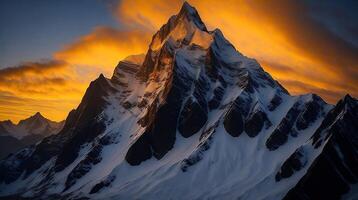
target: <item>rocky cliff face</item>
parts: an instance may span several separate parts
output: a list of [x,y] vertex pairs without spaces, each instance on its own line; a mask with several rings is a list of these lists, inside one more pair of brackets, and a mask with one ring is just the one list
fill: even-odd
[[357,184],[358,180],[358,138],[357,134],[358,126],[358,101],[347,94],[329,113],[320,126],[309,141],[306,146],[300,149],[300,153],[296,152],[284,164],[281,173],[285,177],[292,176],[295,172],[300,170],[305,165],[300,160],[301,156],[306,154],[308,148],[313,149],[317,149],[322,148],[322,152],[317,157],[306,173],[296,186],[289,191],[284,199],[339,199],[343,197],[354,199],[358,197],[357,189],[353,185]]
[[[312,192],[312,187],[304,187],[305,183],[316,184],[322,174],[316,176],[315,168],[325,165],[328,173],[341,163],[347,167],[347,176],[334,194],[339,197],[348,192],[357,181],[348,172],[357,169],[356,154],[357,141],[348,138],[356,138],[357,100],[347,97],[334,107],[325,103],[319,96],[312,94],[293,97],[253,59],[248,58],[237,51],[218,29],[209,32],[194,7],[185,2],[179,13],[171,17],[154,36],[146,55],[140,59],[136,56],[119,62],[110,80],[102,76],[90,84],[78,108],[68,115],[65,126],[59,134],[47,138],[37,145],[26,149],[0,162],[0,195],[23,195],[43,199],[60,198],[126,199],[135,198],[156,199],[160,198],[183,199],[271,199],[317,197],[326,197],[319,192]],[[326,155],[331,156],[336,144],[342,146],[336,162],[329,166],[324,164]],[[338,173],[329,173],[333,177],[337,177]],[[326,187],[330,187],[331,182],[326,182]],[[350,142],[350,146],[343,144]]]

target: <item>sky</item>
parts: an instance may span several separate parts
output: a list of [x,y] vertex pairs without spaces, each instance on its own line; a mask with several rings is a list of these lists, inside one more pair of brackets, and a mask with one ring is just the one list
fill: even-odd
[[[0,120],[11,119],[14,123],[39,111],[46,117],[57,121],[65,119],[70,110],[77,107],[89,83],[101,73],[110,78],[114,68],[119,61],[130,55],[146,52],[152,36],[170,17],[178,12],[183,2],[179,0],[166,1],[162,0],[41,0],[34,1],[17,0],[1,0],[0,8]],[[221,29],[227,39],[244,55],[257,59],[260,64],[293,95],[315,93],[321,96],[329,103],[334,104],[347,93],[358,98],[358,11],[358,1],[351,0],[335,1],[331,0],[323,1],[263,0],[229,0],[225,1],[207,0],[189,0],[188,2],[196,8],[204,22],[210,30],[217,28]]]

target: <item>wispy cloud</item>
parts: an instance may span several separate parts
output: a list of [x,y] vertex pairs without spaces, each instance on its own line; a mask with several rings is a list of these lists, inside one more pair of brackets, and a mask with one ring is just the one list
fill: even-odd
[[147,49],[147,45],[150,41],[150,33],[137,30],[121,30],[109,27],[97,27],[89,34],[79,38],[73,43],[65,45],[65,48],[55,53],[54,57],[60,60],[64,60],[69,63],[79,66],[90,66],[99,69],[98,72],[107,72],[107,74],[112,73],[114,66],[121,60],[130,55],[143,53]]
[[[210,0],[204,1],[192,0],[188,1],[197,8],[205,23],[211,28],[220,28],[228,39],[234,44],[239,51],[250,57],[256,58],[264,67],[270,73],[294,94],[316,92],[326,98],[330,103],[334,103],[346,92],[358,97],[358,48],[340,35],[334,33],[331,28],[314,17],[312,12],[316,5],[309,2],[302,2],[281,0],[275,1],[253,1],[239,0],[218,1]],[[117,7],[116,14],[122,23],[135,27],[142,27],[149,30],[156,30],[174,13],[176,13],[183,1],[168,1],[122,0]],[[353,30],[352,25],[347,22],[347,30]],[[294,83],[306,83],[306,86]],[[338,18],[343,16],[335,16]]]
[[62,49],[53,53],[53,59],[36,62],[29,62],[23,63],[17,66],[10,67],[0,70],[0,95],[2,99],[2,106],[0,106],[0,119],[6,119],[10,118],[15,121],[22,119],[35,112],[40,111],[45,114],[56,120],[64,119],[68,112],[77,106],[87,87],[90,81],[94,79],[101,73],[103,73],[110,77],[117,63],[129,55],[142,53],[145,52],[147,43],[150,41],[150,36],[147,32],[143,32],[132,30],[120,30],[109,27],[97,27],[90,33],[79,38],[72,43],[67,45]]
[[[358,96],[358,49],[352,39],[341,38],[345,35],[338,34],[322,20],[311,12],[318,8],[310,2],[284,1],[260,1],[233,0],[221,1],[209,0],[205,1],[195,0],[189,0],[191,4],[197,8],[203,20],[210,29],[219,28],[240,52],[250,57],[256,58],[268,72],[293,94],[314,93],[321,95],[330,103],[334,103],[345,93],[350,93],[354,96]],[[57,52],[53,52],[53,60],[25,63],[21,65],[0,70],[0,119],[11,118],[17,120],[28,116],[30,112],[40,111],[57,120],[63,119],[69,110],[77,106],[89,82],[101,73],[111,76],[113,69],[119,61],[132,54],[144,53],[147,49],[152,34],[164,24],[170,16],[178,12],[183,1],[179,0],[168,1],[160,0],[123,0],[119,1],[111,1],[113,15],[119,20],[119,28],[100,26],[95,28],[89,33],[78,38],[74,42],[67,44]],[[358,28],[350,23],[341,23],[340,26],[348,25],[344,29],[352,35]],[[340,19],[344,16],[334,11],[330,17]]]

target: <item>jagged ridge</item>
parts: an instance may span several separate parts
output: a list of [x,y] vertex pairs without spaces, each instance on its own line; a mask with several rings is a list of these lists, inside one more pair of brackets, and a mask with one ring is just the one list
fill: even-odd
[[[45,199],[58,195],[67,198],[89,197],[96,199],[121,198],[125,199],[136,198],[156,199],[160,197],[175,199],[205,199],[212,198],[237,199],[282,199],[291,188],[299,188],[307,170],[313,171],[316,161],[334,141],[327,131],[336,136],[334,123],[341,104],[333,108],[316,95],[290,96],[288,92],[266,72],[260,66],[254,59],[247,58],[236,50],[219,30],[208,31],[195,9],[185,2],[178,15],[173,16],[154,36],[147,53],[143,59],[128,58],[118,64],[111,79],[101,76],[90,85],[78,108],[69,114],[64,128],[58,135],[47,138],[37,146],[24,150],[20,153],[0,162],[1,195],[18,194]],[[341,120],[339,127],[351,124],[348,120],[354,120],[355,115],[347,115]],[[347,106],[347,113],[357,113],[353,106]],[[295,193],[293,189],[286,198],[293,198]],[[352,134],[357,132],[357,126],[352,126]],[[347,149],[344,154],[351,155],[353,150]],[[356,100],[352,100],[350,105],[357,105]],[[356,162],[350,167],[355,170]],[[349,183],[356,183],[355,178]],[[336,195],[342,195],[340,190]]]

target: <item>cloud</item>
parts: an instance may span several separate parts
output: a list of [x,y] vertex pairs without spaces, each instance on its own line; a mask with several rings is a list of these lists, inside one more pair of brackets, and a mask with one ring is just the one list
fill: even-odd
[[[24,63],[18,66],[2,69],[0,71],[0,90],[3,92],[8,92],[13,94],[22,95],[39,95],[48,96],[48,93],[58,90],[57,88],[65,86],[72,76],[67,65],[64,61],[48,60],[49,61],[34,62],[30,62]],[[49,91],[46,89],[52,89]]]
[[81,97],[85,84],[78,82],[73,74],[70,66],[66,62],[57,60],[45,60],[47,61],[33,62],[29,62],[23,63],[17,66],[3,69],[0,70],[0,119],[6,119],[11,118],[12,120],[17,121],[39,111],[48,115],[51,113],[51,118],[58,120],[63,119],[68,111],[76,105]]
[[[219,1],[209,0],[205,1],[191,0],[190,3],[197,8],[204,22],[211,29],[218,27],[240,52],[250,57],[256,58],[272,76],[279,80],[284,80],[283,84],[288,90],[303,93],[308,93],[314,91],[321,95],[329,97],[328,102],[335,103],[345,93],[350,93],[357,97],[358,85],[358,50],[356,46],[333,32],[327,25],[322,23],[313,15],[317,5],[310,2],[302,2],[281,0],[275,1],[255,1],[235,0]],[[141,27],[148,30],[157,30],[174,13],[179,11],[182,0],[173,1],[121,0],[116,10],[119,21],[123,24],[134,27]],[[302,85],[297,83],[307,83],[310,87]],[[350,25],[347,30],[355,30]]]
[[74,105],[78,104],[78,100],[64,100],[61,98],[56,99],[34,98],[30,96],[26,97],[20,97],[0,90],[0,119],[9,119],[9,115],[12,121],[16,122],[27,117],[32,115],[37,112],[41,112],[45,116],[51,119],[58,121],[64,120],[66,116],[68,111],[72,109]]
[[152,0],[148,1],[144,0],[136,0],[132,1],[128,0],[123,0],[114,5],[117,6],[113,10],[114,14],[117,18],[119,22],[130,28],[139,29],[146,31],[157,31],[168,19],[172,15],[176,14],[179,10],[181,5],[182,5],[183,1],[179,0],[168,1],[158,0]]
[[[346,13],[333,12],[330,16],[336,20],[332,20],[320,17],[326,12],[332,13],[332,5],[323,6],[318,8],[316,4],[305,1],[301,2],[293,1],[260,1],[232,0],[222,1],[208,0],[204,1],[196,0],[188,1],[198,9],[199,13],[209,29],[220,28],[224,34],[234,45],[239,51],[248,56],[257,59],[268,72],[293,94],[316,93],[322,96],[330,103],[334,103],[346,93],[350,93],[354,96],[358,96],[358,51],[352,39],[343,38],[344,34],[337,34],[336,29],[332,28],[329,23],[347,21],[346,23],[339,23],[340,30],[346,30],[347,34],[352,35],[358,30],[355,23],[349,23]],[[6,119],[10,117],[15,121],[39,111],[52,118],[58,120],[64,119],[69,110],[77,106],[90,81],[97,77],[100,72],[110,76],[119,61],[130,55],[146,52],[151,37],[168,19],[172,15],[178,12],[183,1],[179,0],[168,1],[160,0],[112,0],[110,4],[112,13],[118,20],[119,24],[117,28],[105,26],[96,27],[89,33],[78,38],[53,54],[53,59],[45,61],[24,63],[18,66],[0,70],[0,119]]]
[[63,49],[55,53],[54,57],[60,60],[64,60],[69,63],[76,66],[89,66],[97,71],[97,73],[105,72],[107,75],[111,75],[114,68],[119,61],[130,55],[144,53],[146,50],[151,37],[149,33],[137,30],[120,30],[109,27],[96,27],[92,32],[79,38],[74,42],[65,46]]
[[16,66],[10,67],[0,70],[0,95],[2,99],[0,109],[0,119],[6,119],[11,118],[15,121],[22,119],[38,111],[56,120],[64,119],[68,112],[77,106],[90,82],[97,77],[100,73],[104,73],[108,78],[112,75],[114,67],[118,64],[119,61],[130,55],[143,53],[147,50],[147,46],[150,41],[150,33],[137,30],[122,30],[110,27],[95,27],[90,33],[77,38],[74,42],[66,45],[58,51],[53,53],[53,59],[36,62],[26,62]]
[[65,67],[65,62],[57,60],[47,60],[49,61],[35,62],[30,62],[24,63],[18,66],[15,66],[10,68],[0,69],[0,75],[1,77],[8,76],[23,74],[29,73],[38,74],[42,74],[49,71],[54,70]]
[[[321,63],[323,67],[335,73],[340,78],[349,79],[350,83],[357,85],[358,75],[358,48],[344,39],[335,34],[324,25],[312,18],[310,18],[310,5],[299,2],[294,3],[289,1],[279,1],[264,1],[261,3],[255,3],[251,2],[250,6],[256,11],[263,20],[263,22],[271,23],[285,35],[289,43],[296,47],[301,55],[306,56],[317,62]],[[307,68],[312,68],[312,66]]]

